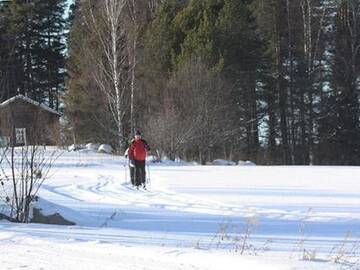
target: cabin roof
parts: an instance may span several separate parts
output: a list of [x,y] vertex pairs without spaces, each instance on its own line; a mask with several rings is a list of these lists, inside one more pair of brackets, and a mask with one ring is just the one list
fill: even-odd
[[55,114],[59,116],[61,116],[61,114],[57,111],[42,103],[40,103],[32,99],[27,97],[20,94],[19,94],[5,101],[0,104],[0,108],[3,107],[4,107],[16,101],[17,100],[21,100],[31,104],[39,107],[53,114]]

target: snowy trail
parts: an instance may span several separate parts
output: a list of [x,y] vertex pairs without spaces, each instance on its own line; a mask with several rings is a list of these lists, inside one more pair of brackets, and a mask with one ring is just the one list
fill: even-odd
[[[20,263],[11,262],[11,256],[17,256],[19,250],[28,250],[29,259],[35,250],[44,255],[36,260],[45,269],[78,269],[99,269],[99,264],[104,264],[102,269],[152,269],[222,269],[224,261],[234,263],[236,270],[241,266],[256,269],[269,269],[269,262],[275,265],[274,269],[339,269],[340,265],[334,265],[320,260],[310,263],[297,260],[299,254],[297,245],[301,239],[308,250],[314,250],[325,259],[334,246],[342,242],[347,232],[351,231],[354,236],[360,235],[360,174],[360,167],[228,167],[161,165],[151,165],[151,186],[148,191],[134,189],[127,182],[125,158],[91,153],[65,153],[54,165],[54,174],[43,186],[39,195],[45,209],[57,208],[63,216],[78,224],[72,227],[31,224],[24,225],[0,222],[0,252],[5,249],[9,255],[5,260],[0,258],[0,263],[9,269],[20,268]],[[248,218],[256,217],[250,244],[260,248],[269,241],[269,251],[263,252],[261,257],[240,256],[233,253],[234,243],[221,243],[219,250],[216,243],[219,230],[225,226],[234,234],[244,230]],[[67,264],[62,267],[54,261],[51,265],[48,260],[56,260],[59,250]],[[24,259],[29,269],[42,269],[28,260]],[[32,241],[40,244],[37,249],[30,248]],[[200,259],[191,263],[191,254]],[[304,229],[303,236],[299,232],[303,225]],[[214,261],[210,258],[223,258]],[[348,244],[357,241],[351,239]]]
[[[305,222],[307,231],[314,238],[330,237],[338,241],[344,237],[348,231],[358,232],[360,225],[359,196],[355,196],[357,186],[353,187],[350,195],[348,189],[342,190],[342,185],[332,185],[338,178],[331,175],[326,177],[325,184],[316,183],[311,179],[296,180],[297,175],[292,175],[294,182],[281,178],[285,173],[279,173],[284,167],[265,168],[256,166],[256,170],[277,170],[276,175],[279,179],[271,178],[272,182],[265,185],[263,180],[259,181],[256,177],[267,175],[249,168],[210,167],[206,168],[190,166],[179,167],[157,166],[151,167],[152,186],[149,191],[135,190],[125,181],[124,162],[122,158],[114,158],[111,163],[107,160],[103,164],[101,160],[90,162],[77,170],[75,176],[72,170],[68,180],[69,184],[56,187],[52,186],[46,190],[65,197],[58,202],[92,217],[91,222],[81,220],[77,223],[84,226],[101,226],[106,222],[106,226],[120,229],[156,232],[197,234],[211,239],[224,221],[243,225],[247,217],[256,216],[259,221],[259,241],[277,238],[281,241],[287,239],[291,242],[296,241],[301,224]],[[244,187],[244,181],[232,185],[237,180],[225,179],[228,173],[231,178],[238,174],[243,179],[247,179]],[[312,171],[319,181],[324,181],[319,175],[329,175],[325,168],[317,168],[323,172]],[[48,194],[49,199],[54,198],[53,194]],[[294,169],[300,172],[304,167]],[[255,177],[250,175],[243,174],[255,173]],[[304,171],[307,178],[309,172]],[[229,174],[229,170],[236,170]],[[112,215],[116,215],[108,220]]]

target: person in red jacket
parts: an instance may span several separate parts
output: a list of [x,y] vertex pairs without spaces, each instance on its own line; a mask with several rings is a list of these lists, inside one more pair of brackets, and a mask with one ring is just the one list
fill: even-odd
[[128,149],[128,155],[130,162],[130,169],[131,183],[138,188],[142,185],[146,189],[146,176],[145,163],[147,154],[150,149],[148,143],[143,139],[142,139],[140,131],[136,131],[134,139],[131,142]]

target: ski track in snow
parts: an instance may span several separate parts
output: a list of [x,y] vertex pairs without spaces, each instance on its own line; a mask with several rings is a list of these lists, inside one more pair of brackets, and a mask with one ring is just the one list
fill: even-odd
[[[54,175],[43,186],[39,194],[44,200],[60,205],[65,209],[63,215],[76,222],[76,226],[53,226],[34,224],[15,224],[0,222],[0,251],[6,247],[8,255],[5,260],[0,257],[0,264],[9,269],[120,269],[203,269],[221,269],[222,264],[217,268],[214,263],[204,264],[202,259],[193,264],[188,261],[189,250],[196,246],[200,249],[195,252],[202,258],[215,250],[214,239],[221,226],[225,224],[244,228],[247,218],[256,217],[258,222],[251,237],[252,243],[260,247],[267,241],[271,241],[270,251],[287,256],[297,254],[296,245],[302,237],[307,248],[327,255],[336,244],[341,242],[349,230],[355,235],[360,235],[360,212],[359,208],[360,177],[352,172],[360,173],[360,168],[353,167],[346,171],[347,178],[341,183],[336,182],[342,174],[343,167],[339,167],[340,173],[332,177],[333,168],[283,167],[210,167],[188,166],[150,166],[151,184],[147,190],[137,190],[128,183],[129,176],[122,157],[95,154],[65,153],[54,165]],[[303,263],[292,260],[283,268],[283,258],[274,262],[276,269],[338,269],[337,266],[328,264],[323,268],[324,262]],[[242,266],[247,265],[254,269],[270,269],[265,260],[273,261],[273,255],[264,260],[237,256],[229,258],[227,254],[224,260],[234,260]],[[18,249],[25,250],[25,258],[40,254],[36,264],[14,263]],[[60,250],[64,250],[64,257],[49,264],[49,258],[56,258]],[[224,249],[214,252],[220,258],[229,246],[224,245]],[[299,234],[301,225],[305,228],[303,236]],[[39,247],[33,248],[32,242],[39,243]],[[156,257],[144,256],[149,252]],[[61,266],[61,260],[66,260],[66,264]],[[121,263],[115,258],[121,258]],[[359,178],[354,180],[351,176]]]

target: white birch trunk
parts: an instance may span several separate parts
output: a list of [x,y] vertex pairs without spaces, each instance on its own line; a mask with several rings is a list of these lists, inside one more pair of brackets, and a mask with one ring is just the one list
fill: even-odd
[[[125,0],[105,0],[101,2],[102,6],[89,6],[89,18],[85,18],[89,30],[95,34],[98,40],[101,45],[101,49],[104,55],[105,60],[99,59],[94,59],[94,62],[98,64],[98,70],[93,73],[95,82],[99,85],[100,90],[104,92],[108,100],[109,106],[115,122],[117,126],[117,130],[119,149],[121,152],[124,148],[123,119],[126,109],[124,99],[126,89],[125,82],[122,78],[124,75],[123,63],[126,59],[125,49],[123,45],[124,31],[124,27],[122,19],[124,8]],[[100,10],[100,11],[94,9],[96,8]]]

